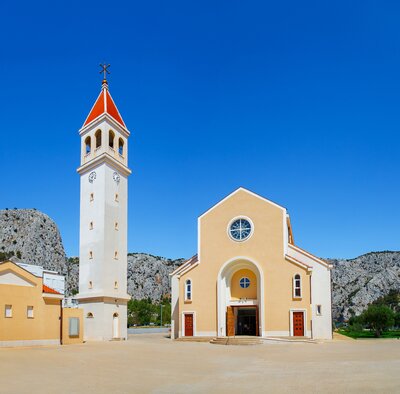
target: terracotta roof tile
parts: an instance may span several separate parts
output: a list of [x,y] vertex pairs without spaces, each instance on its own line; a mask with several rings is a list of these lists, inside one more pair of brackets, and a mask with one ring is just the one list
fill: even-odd
[[44,284],[43,285],[43,293],[57,294],[60,295],[62,294]]

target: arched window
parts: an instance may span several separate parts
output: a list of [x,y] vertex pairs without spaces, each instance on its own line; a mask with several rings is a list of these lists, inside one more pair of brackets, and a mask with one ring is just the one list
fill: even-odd
[[113,316],[115,318],[119,317],[118,313],[114,313]]
[[192,283],[190,279],[187,279],[185,283],[185,300],[187,301],[191,301],[192,299]]
[[121,156],[123,156],[124,152],[124,142],[122,138],[119,138],[118,145],[118,151]]
[[293,279],[293,294],[294,298],[300,298],[302,297],[301,280],[301,276],[298,274],[296,274]]
[[99,148],[100,147],[102,143],[101,138],[101,131],[100,129],[96,131],[95,136],[96,144],[96,148]]
[[89,135],[87,138],[86,136],[85,143],[85,150],[86,154],[89,154],[91,151],[91,138]]
[[109,132],[109,147],[114,148],[114,142],[115,134],[111,129]]
[[93,318],[94,317],[93,313],[89,312],[88,312],[86,317],[89,318]]

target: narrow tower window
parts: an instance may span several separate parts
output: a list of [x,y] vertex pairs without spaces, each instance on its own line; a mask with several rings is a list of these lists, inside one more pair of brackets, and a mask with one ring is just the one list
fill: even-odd
[[191,301],[192,299],[192,284],[190,279],[187,279],[185,283],[185,301]]
[[118,283],[116,280],[114,283],[114,289],[118,289]]
[[89,284],[88,288],[90,289],[94,288],[93,287],[92,281],[89,281]]
[[89,227],[90,230],[93,230],[93,222],[90,222]]
[[114,142],[115,134],[111,129],[109,132],[109,146],[110,148],[114,148]]
[[85,143],[85,150],[86,154],[89,154],[91,151],[91,138],[89,135],[87,138],[86,136]]
[[89,259],[92,259],[93,257],[93,252],[91,251],[89,251]]
[[90,201],[93,201],[94,199],[94,193],[90,193]]
[[118,251],[115,251],[114,254],[114,259],[118,259]]
[[118,222],[115,222],[115,230],[118,230]]
[[124,142],[122,138],[119,138],[118,145],[118,151],[121,156],[123,156],[124,152]]
[[99,148],[100,147],[102,143],[101,138],[101,130],[99,130],[101,129],[97,130],[95,134],[96,144],[96,148]]
[[93,318],[94,317],[92,312],[88,312],[87,314],[87,318]]
[[118,202],[119,200],[119,196],[117,192],[115,195],[115,201]]
[[293,279],[293,294],[294,298],[300,298],[302,297],[301,286],[301,276],[298,274],[296,274]]

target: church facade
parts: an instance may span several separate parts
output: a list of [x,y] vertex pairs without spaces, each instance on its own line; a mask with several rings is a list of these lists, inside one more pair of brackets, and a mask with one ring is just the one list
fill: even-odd
[[84,311],[85,340],[127,339],[127,301],[131,298],[127,293],[127,223],[128,177],[131,172],[128,166],[128,138],[130,134],[110,94],[107,82],[104,78],[101,91],[84,124],[80,130],[81,144],[81,164],[77,171],[80,176],[80,251],[79,274],[79,293],[76,297]]
[[289,216],[286,209],[244,188],[239,188],[214,206],[198,218],[198,253],[183,264],[171,274],[172,294],[172,320],[171,337],[198,336],[220,337],[245,335],[267,337],[302,337],[318,339],[332,339],[331,298],[331,265],[295,245]]

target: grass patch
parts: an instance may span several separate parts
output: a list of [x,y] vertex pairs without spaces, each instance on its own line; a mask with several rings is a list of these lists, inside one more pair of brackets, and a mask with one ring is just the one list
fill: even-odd
[[[350,337],[354,339],[359,339],[368,338],[377,339],[374,334],[375,333],[368,330],[358,331],[353,331],[346,329],[339,329],[337,333]],[[395,338],[399,339],[400,337],[400,330],[389,330],[391,331],[386,331],[382,334],[380,338]]]

